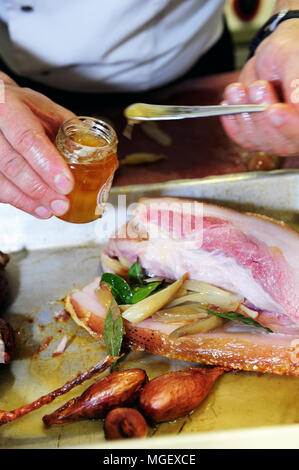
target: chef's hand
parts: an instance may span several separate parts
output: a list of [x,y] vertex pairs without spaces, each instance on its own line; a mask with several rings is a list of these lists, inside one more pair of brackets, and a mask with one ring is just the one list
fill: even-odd
[[62,157],[52,143],[62,122],[74,116],[72,112],[58,105],[43,95],[30,89],[20,87],[4,73],[0,73],[0,78],[4,83],[4,98],[0,104],[0,202],[8,203],[39,218],[45,219],[55,215],[62,215],[68,210],[69,202],[66,196],[73,188],[73,177]]
[[276,30],[259,45],[253,58],[248,61],[241,72],[239,82],[231,84],[225,89],[225,104],[270,104],[270,108],[261,113],[222,117],[222,123],[228,135],[240,145],[249,150],[261,151],[275,155],[286,156],[299,155],[299,66],[298,55],[299,33],[299,19],[291,19],[280,24]]

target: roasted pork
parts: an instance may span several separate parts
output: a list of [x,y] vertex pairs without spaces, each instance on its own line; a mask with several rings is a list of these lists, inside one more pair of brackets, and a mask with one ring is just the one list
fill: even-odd
[[[175,280],[187,272],[190,279],[206,282],[242,296],[245,306],[257,312],[259,323],[271,329],[274,333],[268,333],[264,330],[229,321],[212,331],[176,338],[168,336],[178,325],[157,322],[150,318],[135,324],[125,321],[126,341],[131,347],[178,359],[241,369],[283,374],[299,375],[299,360],[296,354],[299,342],[299,234],[281,222],[253,214],[245,214],[215,205],[171,198],[143,199],[137,206],[133,219],[113,235],[103,254],[103,271],[112,271],[106,263],[106,259],[124,259],[130,264],[138,259],[145,270],[152,275]],[[105,313],[94,292],[99,278],[89,285],[70,294],[66,299],[66,309],[78,323],[98,338],[102,338]]]

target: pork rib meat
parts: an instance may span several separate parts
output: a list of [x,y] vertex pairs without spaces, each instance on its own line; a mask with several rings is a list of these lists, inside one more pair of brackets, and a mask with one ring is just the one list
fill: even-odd
[[[112,236],[103,254],[113,258],[125,258],[132,264],[138,259],[145,270],[151,274],[175,280],[187,272],[190,279],[206,282],[241,295],[245,299],[244,304],[259,312],[259,323],[272,329],[274,333],[270,334],[256,328],[230,322],[210,332],[175,339],[167,336],[178,326],[159,322],[149,319],[133,325],[126,322],[126,341],[134,348],[144,349],[150,352],[175,358],[240,369],[286,374],[299,375],[299,361],[295,351],[299,343],[299,234],[281,222],[260,215],[240,213],[234,210],[210,204],[172,198],[142,199],[137,206],[133,219]],[[68,296],[66,300],[67,308],[75,320],[98,337],[102,336],[104,314],[94,294],[94,289],[98,280],[83,289]],[[103,271],[109,271],[106,265]]]

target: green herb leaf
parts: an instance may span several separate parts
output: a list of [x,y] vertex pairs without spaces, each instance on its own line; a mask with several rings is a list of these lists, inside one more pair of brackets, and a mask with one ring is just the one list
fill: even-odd
[[162,282],[154,282],[142,287],[138,287],[134,289],[134,292],[132,298],[131,303],[134,304],[144,299],[149,296],[152,292],[156,290],[157,288],[161,283]]
[[108,284],[111,289],[112,294],[118,304],[131,304],[133,295],[130,287],[124,279],[117,275],[110,273],[103,273],[100,284]]
[[131,285],[137,285],[141,286],[144,285],[144,279],[146,278],[146,274],[144,270],[138,260],[130,267],[128,274],[128,279]]
[[123,338],[123,320],[121,316],[119,316],[113,321],[111,310],[109,310],[105,320],[104,329],[104,337],[106,348],[107,354],[114,356],[119,356],[121,351],[121,347]]
[[145,272],[137,260],[131,267],[129,273],[129,277],[132,281],[133,285],[132,289],[130,286],[124,279],[119,276],[112,273],[103,273],[100,284],[107,284],[110,288],[113,296],[118,304],[133,304],[139,302],[147,297],[159,287],[163,283],[159,282],[154,282],[146,284],[142,282],[146,276]]
[[253,319],[236,312],[229,312],[225,313],[213,311],[207,308],[201,307],[199,308],[202,309],[206,311],[210,314],[218,316],[222,318],[237,322],[240,322],[247,325],[254,326],[256,327],[265,329],[268,333],[273,333],[273,331],[269,328],[265,327]]

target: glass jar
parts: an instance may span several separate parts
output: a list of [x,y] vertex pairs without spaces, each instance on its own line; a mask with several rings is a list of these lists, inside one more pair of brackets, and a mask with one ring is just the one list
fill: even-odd
[[117,146],[118,142],[116,133],[112,127],[103,121],[90,117],[84,117],[80,116],[71,119],[64,122],[60,128],[56,138],[56,146],[68,165],[74,176],[75,184],[73,191],[68,195],[70,202],[70,208],[68,212],[59,218],[68,222],[77,223],[87,223],[101,217],[104,211],[105,202],[107,201],[115,172],[118,166],[117,151]]

